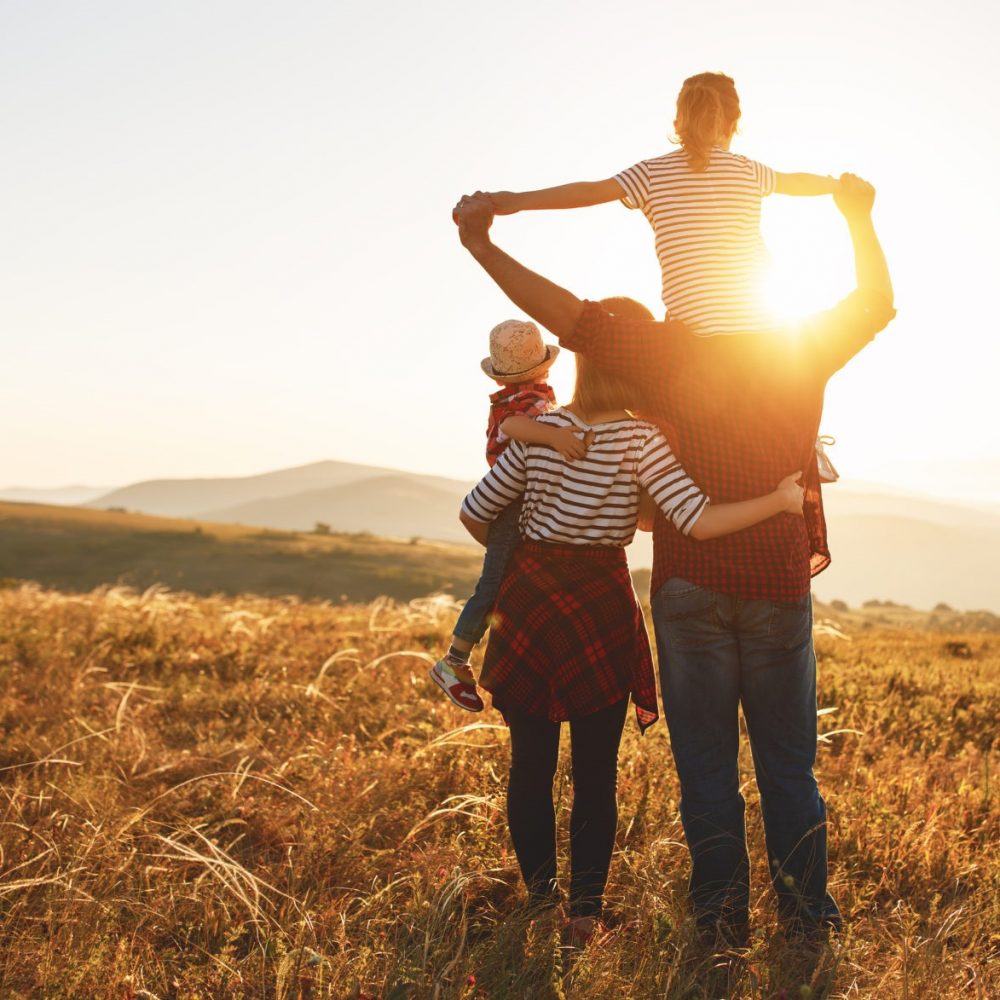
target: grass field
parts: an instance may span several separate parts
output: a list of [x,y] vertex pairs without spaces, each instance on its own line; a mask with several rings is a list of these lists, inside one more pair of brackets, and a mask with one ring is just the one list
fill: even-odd
[[[817,769],[831,812],[832,888],[850,920],[842,938],[815,954],[784,945],[776,932],[749,759],[744,759],[755,875],[753,948],[742,959],[699,950],[684,905],[686,862],[665,728],[659,723],[641,741],[630,721],[621,752],[619,832],[608,895],[608,933],[569,970],[554,939],[524,924],[523,893],[503,822],[507,736],[492,713],[473,718],[446,703],[425,676],[455,614],[448,600],[337,606],[293,599],[215,598],[115,589],[68,595],[25,585],[0,590],[0,997],[13,998],[497,998],[747,997],[988,998],[1000,997],[1000,732],[1000,638],[995,634],[898,630],[819,635],[823,740]],[[571,790],[560,762],[560,823],[565,833]]]

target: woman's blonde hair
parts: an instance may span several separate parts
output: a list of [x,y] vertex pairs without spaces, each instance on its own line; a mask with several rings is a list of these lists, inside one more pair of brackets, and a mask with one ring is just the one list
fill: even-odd
[[[572,403],[583,419],[590,420],[593,416],[606,411],[622,409],[629,410],[642,409],[644,404],[644,393],[635,383],[594,362],[585,355],[576,353],[576,379]],[[653,321],[654,317],[647,308],[636,301],[623,297],[601,299],[601,305],[618,318],[634,321]]]
[[707,168],[712,146],[732,135],[741,114],[739,100],[733,79],[721,73],[702,73],[686,79],[678,96],[673,141],[680,143],[688,156],[691,169],[700,172]]

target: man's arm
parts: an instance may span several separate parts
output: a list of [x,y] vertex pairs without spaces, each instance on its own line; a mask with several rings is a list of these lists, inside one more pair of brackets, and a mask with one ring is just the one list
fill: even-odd
[[832,194],[836,192],[839,183],[837,179],[831,176],[823,176],[810,173],[786,173],[776,172],[776,193],[795,196],[816,196]]
[[623,191],[617,180],[613,177],[605,180],[592,182],[576,182],[528,192],[514,192],[504,191],[487,193],[496,214],[506,215],[528,210],[560,210],[592,206],[618,200],[622,197]]
[[583,302],[571,293],[520,264],[493,244],[488,233],[495,214],[488,195],[478,192],[460,199],[453,212],[453,218],[457,225],[461,243],[515,305],[560,338],[571,334],[579,319],[583,309]]
[[660,383],[676,347],[678,338],[692,336],[684,327],[669,330],[665,324],[648,321],[627,321],[616,319],[596,303],[585,303],[571,293],[520,264],[493,244],[489,232],[494,213],[488,197],[478,192],[460,200],[452,212],[463,245],[517,307],[555,334],[568,349],[586,354],[595,362],[643,386]]
[[855,259],[856,288],[844,301],[826,313],[807,322],[802,346],[824,377],[828,377],[844,365],[895,317],[893,290],[887,263],[871,217],[875,194],[874,186],[853,175],[845,174],[841,178],[833,198],[847,224]]

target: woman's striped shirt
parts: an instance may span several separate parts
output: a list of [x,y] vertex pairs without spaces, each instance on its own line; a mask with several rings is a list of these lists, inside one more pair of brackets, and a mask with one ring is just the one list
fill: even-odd
[[585,457],[570,461],[546,446],[513,441],[491,470],[466,497],[461,508],[473,520],[488,524],[505,508],[523,495],[520,530],[525,539],[560,544],[626,546],[636,531],[640,486],[645,488],[663,512],[683,534],[688,534],[709,501],[681,467],[664,436],[654,425],[631,417],[590,426],[562,407],[536,419],[541,423],[575,428],[581,437],[591,429],[595,434]]
[[761,198],[775,191],[776,175],[770,167],[720,148],[713,148],[706,171],[697,172],[689,168],[687,154],[681,149],[653,159],[642,161],[615,176],[625,193],[623,204],[643,211],[654,230],[656,250],[662,273],[662,299],[671,318],[682,321],[700,335],[758,333],[775,325],[763,301],[761,285],[768,259],[760,232]]

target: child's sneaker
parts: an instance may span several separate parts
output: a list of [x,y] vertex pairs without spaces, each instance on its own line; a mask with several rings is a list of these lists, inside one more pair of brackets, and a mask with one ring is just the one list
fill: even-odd
[[[476,689],[476,685],[464,679],[456,672],[455,668],[446,657],[439,660],[429,672],[432,679],[445,693],[454,704],[470,712],[478,712],[483,710],[485,706]],[[470,681],[472,676],[466,667]]]

